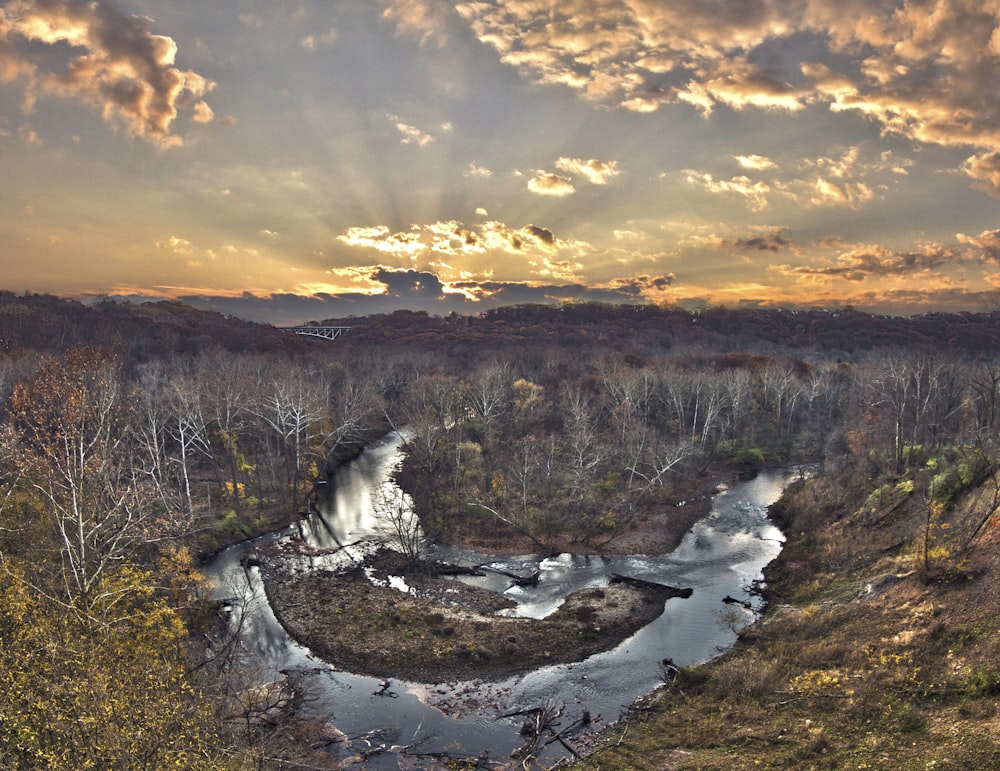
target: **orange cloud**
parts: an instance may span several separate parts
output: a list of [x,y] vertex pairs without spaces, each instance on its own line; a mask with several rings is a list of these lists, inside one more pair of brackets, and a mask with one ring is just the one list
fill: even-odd
[[[1000,56],[1000,6],[975,0],[953,0],[930,5],[886,3],[875,0],[848,0],[843,3],[790,3],[783,0],[720,0],[710,3],[692,0],[508,0],[464,1],[454,7],[482,43],[495,49],[500,59],[536,83],[565,85],[589,100],[613,104],[633,111],[650,112],[665,104],[686,102],[708,116],[719,103],[737,109],[764,109],[794,112],[825,104],[832,110],[857,112],[878,122],[884,131],[926,143],[948,146],[968,145],[990,153],[1000,151],[1000,92],[994,87]],[[981,160],[965,168],[992,195],[1000,186]],[[829,189],[821,197],[855,201],[866,198],[864,191],[840,188],[840,195]]]
[[[30,110],[39,96],[45,94],[84,101],[98,108],[106,121],[121,124],[131,133],[166,146],[182,144],[182,139],[170,132],[181,108],[192,107],[196,122],[210,122],[213,112],[202,99],[215,85],[194,71],[183,71],[174,66],[177,48],[172,38],[152,33],[152,19],[122,14],[106,2],[75,3],[68,0],[15,0],[0,10],[0,80],[26,80],[24,108]],[[60,71],[42,71],[61,56],[65,67]],[[51,55],[37,57],[34,45],[49,46]]]

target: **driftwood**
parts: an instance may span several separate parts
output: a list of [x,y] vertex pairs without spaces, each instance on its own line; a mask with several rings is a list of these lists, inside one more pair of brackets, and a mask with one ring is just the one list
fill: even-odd
[[540,578],[540,570],[536,569],[527,575],[521,575],[517,574],[487,565],[483,565],[478,567],[481,570],[487,570],[502,575],[511,579],[515,585],[524,586],[537,585]]
[[723,598],[722,602],[726,604],[737,604],[741,606],[746,609],[752,609],[752,605],[749,601],[745,601],[739,600],[728,595]]
[[615,573],[612,577],[610,584],[621,583],[639,588],[653,588],[661,591],[666,590],[670,598],[689,598],[693,593],[693,589],[689,587],[683,588],[673,587]]
[[465,566],[457,565],[440,561],[429,562],[428,565],[432,573],[439,576],[467,575],[474,576],[483,576],[481,569],[477,566]]
[[430,570],[435,574],[441,576],[467,575],[472,576],[483,576],[485,571],[499,574],[509,578],[518,586],[538,585],[540,577],[540,570],[535,570],[526,575],[518,574],[485,564],[473,566],[465,566],[439,561],[429,563]]

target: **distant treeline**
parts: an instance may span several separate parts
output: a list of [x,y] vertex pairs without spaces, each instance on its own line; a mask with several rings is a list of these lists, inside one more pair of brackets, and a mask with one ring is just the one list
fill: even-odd
[[488,347],[491,356],[504,353],[504,349],[556,346],[586,351],[613,347],[619,352],[643,359],[670,351],[675,354],[743,352],[773,355],[791,351],[808,358],[809,353],[851,361],[871,350],[896,348],[988,356],[1000,350],[1000,312],[964,313],[931,313],[908,317],[874,315],[850,309],[832,310],[733,309],[720,307],[697,311],[651,305],[617,305],[597,303],[509,306],[474,315],[434,316],[420,310],[322,320],[320,324],[352,327],[349,333],[334,342],[298,337],[265,324],[255,323],[170,301],[137,304],[109,299],[88,304],[49,295],[0,292],[0,352],[12,353],[19,349],[60,352],[84,345],[120,346],[131,359],[142,361],[175,353],[194,353],[206,347],[221,347],[234,352],[299,352],[330,345],[359,352],[372,347],[413,349],[414,345],[447,358],[469,360]]
[[799,356],[814,352],[828,358],[853,359],[870,350],[895,348],[986,355],[1000,350],[1000,312],[947,314],[936,313],[907,317],[873,315],[853,310],[805,310],[712,308],[701,311],[651,305],[621,305],[578,303],[558,306],[520,305],[491,310],[479,315],[435,317],[423,312],[402,311],[360,318],[329,319],[323,324],[351,326],[351,332],[343,338],[343,345],[361,348],[375,344],[419,345],[453,355],[472,355],[488,343],[493,350],[499,341],[511,346],[556,344],[585,350],[613,346],[620,352],[645,358],[667,352],[690,353],[750,352],[772,354],[794,350]]

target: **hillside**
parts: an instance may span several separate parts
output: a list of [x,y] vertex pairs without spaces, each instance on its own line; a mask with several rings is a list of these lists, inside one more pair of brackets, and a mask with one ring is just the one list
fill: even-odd
[[[698,500],[723,476],[786,463],[818,464],[823,472],[794,490],[774,510],[789,540],[767,577],[772,601],[764,621],[744,630],[735,650],[713,663],[684,670],[613,732],[586,768],[901,767],[993,767],[1000,761],[996,704],[1000,688],[996,509],[1000,496],[1000,313],[891,318],[841,311],[682,310],[604,305],[518,306],[467,318],[409,313],[327,321],[352,329],[333,343],[171,303],[92,303],[0,291],[0,669],[14,685],[0,693],[0,731],[24,739],[0,750],[0,767],[27,767],[55,752],[64,768],[87,765],[96,742],[75,732],[79,716],[145,705],[140,728],[121,729],[117,718],[94,723],[124,767],[134,761],[141,731],[163,736],[160,718],[174,708],[190,723],[181,743],[208,758],[224,754],[330,767],[335,761],[296,739],[311,723],[294,707],[309,696],[288,676],[294,698],[277,722],[267,706],[261,713],[232,667],[236,638],[208,623],[217,610],[205,604],[193,566],[198,556],[298,519],[326,474],[394,426],[408,427],[398,480],[411,496],[425,534],[470,538],[515,533],[544,551],[624,547]],[[122,651],[176,653],[153,695],[120,663]],[[128,600],[100,606],[117,581],[127,587]],[[738,627],[742,617],[720,606],[718,623]],[[134,626],[160,613],[172,626]],[[62,645],[68,655],[37,659]],[[65,627],[66,607],[80,627]]]
[[422,312],[403,311],[360,318],[327,319],[324,324],[352,327],[338,344],[356,351],[372,346],[419,349],[449,358],[475,359],[485,350],[497,355],[515,349],[561,348],[575,351],[596,352],[612,348],[626,355],[644,358],[665,354],[744,353],[815,355],[853,360],[873,350],[899,348],[915,351],[940,351],[975,355],[1000,351],[1000,313],[930,314],[906,318],[874,315],[853,311],[712,308],[698,312],[648,305],[634,306],[588,303],[557,306],[511,306],[472,316],[434,317]]
[[170,301],[135,303],[107,299],[88,303],[43,294],[17,294],[0,290],[0,352],[20,349],[59,352],[83,345],[121,346],[139,360],[218,347],[235,352],[305,352],[335,348],[349,353],[415,351],[454,363],[528,350],[540,355],[556,350],[597,353],[612,350],[640,359],[664,355],[698,355],[724,353],[815,356],[854,360],[873,350],[899,348],[977,355],[1000,352],[1000,313],[929,314],[904,318],[868,314],[855,311],[708,308],[697,313],[670,307],[590,303],[510,306],[468,316],[451,315],[440,317],[409,311],[310,322],[351,328],[334,343],[291,335],[273,327]]
[[0,291],[0,354],[28,350],[53,353],[60,353],[79,346],[94,345],[120,349],[136,362],[178,354],[189,354],[216,347],[235,352],[271,352],[308,350],[308,343],[302,339],[280,331],[269,325],[249,322],[209,311],[202,311],[177,302],[162,301],[137,304],[107,300],[90,304],[49,295],[21,295]]
[[993,478],[969,488],[948,505],[928,511],[920,472],[870,492],[855,476],[834,474],[809,480],[791,491],[772,511],[789,537],[786,547],[766,575],[772,602],[762,622],[743,630],[738,646],[714,663],[682,670],[674,681],[634,710],[635,721],[609,730],[604,747],[578,768],[603,770],[636,768],[705,769],[793,768],[838,769],[993,768],[1000,762],[1000,569],[996,560],[1000,534],[993,524],[971,537],[985,516],[997,509],[997,490]]

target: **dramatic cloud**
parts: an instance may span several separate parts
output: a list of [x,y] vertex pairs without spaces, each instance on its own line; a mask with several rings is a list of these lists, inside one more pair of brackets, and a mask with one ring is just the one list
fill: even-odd
[[378,267],[372,274],[372,279],[385,286],[385,293],[393,297],[413,297],[434,300],[441,300],[444,294],[443,287],[437,276],[431,273],[412,270],[406,271],[395,271]]
[[[909,297],[917,310],[974,303],[1000,288],[1000,89],[1000,0],[428,0],[283,4],[224,0],[208,5],[130,0],[0,0],[0,197],[0,242],[16,252],[5,265],[8,288],[68,294],[114,292],[226,295],[256,312],[265,297],[308,318],[412,307],[439,313],[481,310],[494,302],[626,301],[854,305],[900,309]],[[185,141],[183,153],[155,152]]]
[[[439,315],[450,313],[479,313],[489,309],[525,303],[554,304],[573,302],[598,302],[640,304],[665,300],[674,280],[673,276],[644,276],[615,279],[603,285],[587,285],[579,283],[481,281],[463,280],[445,283],[433,272],[393,269],[382,266],[357,269],[357,280],[366,287],[364,291],[331,293],[321,292],[309,294],[275,293],[268,295],[257,295],[247,292],[231,295],[194,294],[182,295],[177,298],[196,307],[278,325],[290,325],[312,320],[362,316],[404,309],[423,310]],[[149,300],[150,296],[131,296],[132,301]]]
[[859,0],[839,4],[730,0],[708,3],[697,0],[469,0],[455,8],[483,43],[495,49],[501,60],[540,84],[558,84],[577,90],[585,98],[648,113],[663,104],[687,102],[708,116],[717,105],[797,112],[817,103],[836,111],[854,111],[878,122],[884,131],[931,144],[1000,148],[1000,95],[994,83],[1000,59],[1000,4],[975,0],[904,4]]
[[408,259],[413,262],[477,256],[518,255],[534,259],[537,273],[549,275],[562,272],[560,265],[568,265],[564,259],[561,263],[557,258],[563,249],[576,253],[585,249],[586,245],[576,241],[566,242],[559,240],[551,230],[532,223],[517,229],[496,221],[487,221],[470,228],[458,221],[440,221],[425,225],[413,225],[407,232],[393,232],[387,226],[361,227],[350,228],[337,237],[342,244]]
[[212,120],[212,109],[201,99],[215,85],[194,71],[183,71],[174,66],[177,48],[172,38],[152,33],[152,19],[122,14],[109,4],[99,0],[83,3],[66,0],[13,0],[0,9],[0,82],[23,81],[25,89],[24,108],[30,111],[40,96],[49,95],[81,100],[97,107],[106,121],[122,125],[133,134],[167,146],[182,144],[181,138],[170,133],[179,110],[190,106],[198,123]]

